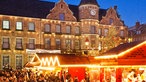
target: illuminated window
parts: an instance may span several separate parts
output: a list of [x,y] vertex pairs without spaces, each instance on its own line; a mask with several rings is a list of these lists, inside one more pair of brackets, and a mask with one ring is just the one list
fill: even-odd
[[80,49],[80,41],[79,40],[75,40],[75,49]]
[[16,30],[22,30],[23,29],[22,26],[22,22],[16,22]]
[[71,49],[71,40],[67,39],[66,42],[66,49]]
[[66,28],[66,33],[71,33],[71,28],[72,27],[68,26]]
[[28,25],[28,30],[31,31],[35,31],[35,24],[32,22],[31,21]]
[[51,41],[50,43],[50,38],[46,38],[48,39],[45,39],[45,49],[50,49],[50,45]]
[[65,20],[65,16],[64,13],[60,13],[62,14],[59,14],[60,20],[64,21]]
[[3,27],[1,28],[6,29],[10,29],[10,22],[7,20],[3,20]]
[[95,34],[96,32],[95,26],[91,26],[90,28],[90,32],[91,34]]
[[61,26],[60,25],[56,25],[56,33],[61,33]]
[[22,67],[22,56],[20,55],[16,55],[16,69],[21,69]]
[[56,39],[56,49],[60,49],[61,43],[60,39]]
[[29,41],[28,48],[31,49],[35,49],[35,39],[29,39]]
[[47,32],[51,32],[50,25],[49,24],[45,24],[45,26],[44,31]]
[[107,36],[108,32],[108,29],[106,27],[104,30],[104,36]]
[[79,34],[80,32],[80,28],[79,27],[75,27],[75,34]]
[[16,38],[16,49],[23,49],[22,44],[22,38]]
[[9,65],[9,56],[8,55],[4,55],[3,58],[3,66]]
[[3,39],[3,43],[2,48],[5,49],[10,49],[10,45],[9,38],[5,37]]
[[91,47],[94,48],[96,43],[94,39],[92,40],[91,41]]

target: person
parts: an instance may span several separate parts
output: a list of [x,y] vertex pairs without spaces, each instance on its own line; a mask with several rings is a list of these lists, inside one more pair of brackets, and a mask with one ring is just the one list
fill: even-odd
[[128,82],[133,82],[134,78],[134,71],[132,71],[128,74],[127,78],[128,76]]
[[73,80],[71,76],[71,74],[67,74],[66,77],[66,82],[73,82]]
[[90,82],[89,77],[89,75],[87,73],[85,76],[85,82]]
[[74,82],[79,82],[77,75],[76,77],[75,75]]

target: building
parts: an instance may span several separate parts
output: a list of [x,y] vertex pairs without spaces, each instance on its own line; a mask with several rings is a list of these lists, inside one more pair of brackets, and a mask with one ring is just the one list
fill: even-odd
[[140,22],[136,22],[135,26],[129,28],[128,31],[129,35],[128,33],[129,39],[129,41],[142,41],[146,40],[146,24],[140,24]]
[[[117,12],[117,7],[111,7],[108,9],[100,9],[100,8],[96,0],[81,0],[80,4],[78,6],[74,5],[68,5],[64,0],[60,0],[56,3],[51,2],[47,2],[36,0],[32,0],[30,3],[30,0],[3,0],[5,1],[0,1],[0,36],[1,36],[0,43],[1,41],[0,48],[0,60],[1,58],[0,64],[1,62],[0,69],[1,69],[7,64],[11,66],[15,69],[17,69],[22,68],[24,64],[31,60],[32,57],[34,53],[59,53],[63,54],[70,53],[79,55],[84,54],[95,56],[99,54],[99,52],[103,52],[109,49],[127,41],[128,31],[127,33],[127,28],[121,20]],[[111,33],[117,33],[115,34],[111,35],[113,34]]]

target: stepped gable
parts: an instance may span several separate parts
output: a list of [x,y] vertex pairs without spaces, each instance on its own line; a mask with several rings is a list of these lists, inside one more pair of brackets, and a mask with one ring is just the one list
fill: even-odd
[[[55,4],[54,2],[48,2],[36,0],[31,0],[31,3],[30,0],[0,0],[0,13],[1,15],[5,15],[20,16],[25,17],[40,18],[45,19],[48,14],[49,14],[51,9],[54,8]],[[79,19],[79,15],[78,6],[74,5],[68,5],[71,10],[73,13],[73,14],[77,19],[77,20]],[[101,21],[102,16],[105,16],[106,12],[106,10],[104,9],[100,9],[99,12],[100,12],[99,15]]]

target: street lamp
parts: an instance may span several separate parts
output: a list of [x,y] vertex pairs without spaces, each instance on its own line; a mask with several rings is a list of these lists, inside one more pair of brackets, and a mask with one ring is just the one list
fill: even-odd
[[89,45],[89,41],[88,38],[86,38],[85,43],[86,47],[87,46]]

